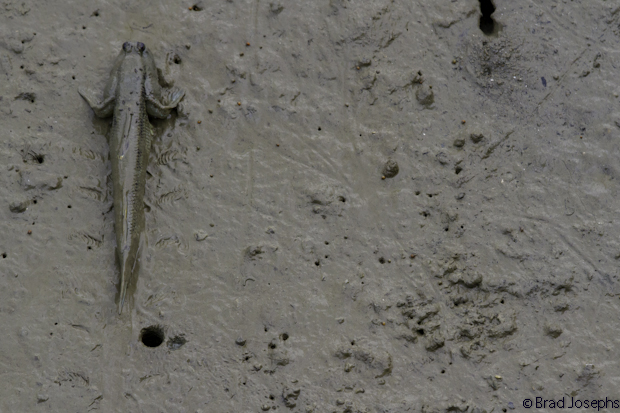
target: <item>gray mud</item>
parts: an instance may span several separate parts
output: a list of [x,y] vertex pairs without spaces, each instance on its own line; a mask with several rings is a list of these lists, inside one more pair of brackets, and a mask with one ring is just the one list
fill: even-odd
[[[0,410],[4,412],[368,412],[522,412],[525,399],[620,399],[620,312],[618,199],[620,118],[618,72],[620,64],[620,7],[613,1],[495,0],[495,31],[487,36],[479,29],[480,7],[478,0],[401,1],[322,0],[318,1],[54,1],[6,0],[0,8],[0,200]],[[143,41],[154,54],[164,84],[187,90],[181,113],[158,123],[147,183],[146,248],[134,296],[122,316],[116,314],[117,270],[107,141],[108,120],[98,120],[77,92],[79,85],[101,90],[124,41]]]

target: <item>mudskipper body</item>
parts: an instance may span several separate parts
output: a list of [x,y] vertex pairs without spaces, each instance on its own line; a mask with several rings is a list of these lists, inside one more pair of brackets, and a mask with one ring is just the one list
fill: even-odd
[[141,251],[144,247],[144,199],[146,179],[146,172],[153,135],[153,127],[147,117],[166,118],[183,97],[185,92],[179,89],[162,90],[153,57],[144,44],[140,42],[125,42],[114,64],[101,101],[88,92],[80,89],[79,93],[87,102],[98,117],[114,116],[109,134],[109,142],[112,173],[116,240],[117,242],[116,252],[120,273],[118,309],[120,315],[126,300],[128,286],[138,271]]

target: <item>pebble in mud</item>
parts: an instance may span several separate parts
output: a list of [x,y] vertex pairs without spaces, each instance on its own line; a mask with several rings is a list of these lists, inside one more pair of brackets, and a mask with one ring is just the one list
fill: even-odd
[[167,343],[167,347],[171,350],[177,350],[187,343],[187,339],[186,339],[181,335],[179,335],[169,339]]
[[399,172],[399,167],[397,162],[391,159],[389,159],[385,164],[382,171],[382,175],[386,178],[392,178],[396,176]]
[[25,212],[30,204],[30,200],[27,200],[23,201],[18,201],[12,202],[9,206],[10,211],[14,213],[21,213]]
[[475,132],[470,134],[470,139],[475,143],[479,143],[484,137],[485,136],[481,133],[479,132]]
[[244,346],[246,344],[246,340],[240,337],[235,340],[235,344],[237,344],[239,346]]
[[555,338],[559,337],[563,332],[563,330],[559,325],[555,324],[546,324],[544,330],[546,335],[550,337]]
[[416,92],[416,98],[419,103],[424,106],[427,107],[431,106],[434,102],[434,93],[432,89],[432,86],[428,85],[421,85]]

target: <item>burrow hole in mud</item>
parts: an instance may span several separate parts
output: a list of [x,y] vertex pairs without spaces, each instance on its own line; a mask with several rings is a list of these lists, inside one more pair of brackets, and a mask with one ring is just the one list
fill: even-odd
[[196,4],[191,7],[190,6],[190,10],[195,11],[202,11],[203,9],[203,8]]
[[377,260],[382,264],[384,264],[386,261],[384,257],[381,257]]
[[146,347],[155,348],[159,346],[163,343],[165,337],[163,328],[160,326],[148,326],[150,327],[142,328],[140,336],[140,340]]
[[496,24],[494,20],[491,16],[495,10],[495,6],[491,0],[479,0],[480,5],[480,9],[482,14],[479,21],[479,27],[482,32],[487,35],[490,35],[494,33],[496,28]]
[[271,342],[268,346],[268,348],[274,350],[272,349],[276,349],[277,345],[276,344],[272,342],[272,344]]
[[287,333],[284,333],[280,335],[280,339],[283,341],[284,341],[288,340],[289,336]]

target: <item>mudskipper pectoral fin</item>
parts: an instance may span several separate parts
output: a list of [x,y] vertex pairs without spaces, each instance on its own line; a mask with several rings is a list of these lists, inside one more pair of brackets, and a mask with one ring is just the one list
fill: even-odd
[[79,93],[86,101],[92,109],[97,117],[101,117],[103,118],[111,116],[113,112],[115,105],[116,100],[115,96],[111,96],[102,102],[98,100],[92,92],[83,88],[78,88]]
[[162,92],[162,96],[161,101],[153,95],[147,95],[145,98],[147,102],[147,111],[149,115],[158,118],[163,118],[167,117],[171,110],[176,107],[185,94],[184,90],[177,88],[173,88]]

